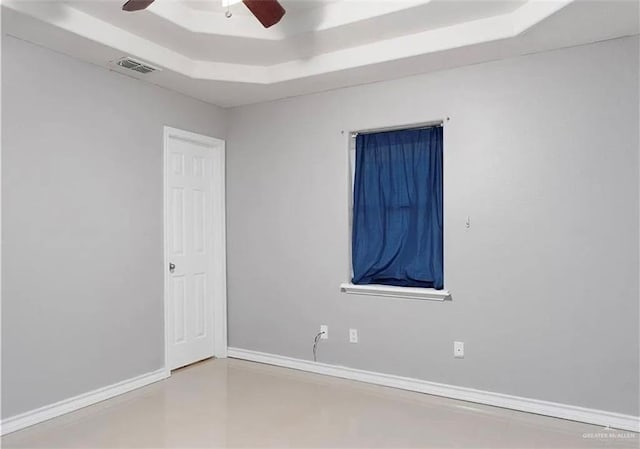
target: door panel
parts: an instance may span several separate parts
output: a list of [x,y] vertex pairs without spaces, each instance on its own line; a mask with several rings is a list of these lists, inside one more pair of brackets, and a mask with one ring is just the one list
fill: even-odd
[[214,197],[218,171],[215,146],[189,139],[168,136],[166,140],[167,150],[167,186],[168,192],[166,221],[168,241],[167,258],[175,267],[169,275],[168,288],[169,314],[173,315],[168,322],[168,367],[173,369],[214,356],[214,303],[216,292],[210,288],[210,279],[219,277],[219,262],[215,259],[224,255],[214,253],[215,235],[225,235],[219,228],[221,222],[214,217]]

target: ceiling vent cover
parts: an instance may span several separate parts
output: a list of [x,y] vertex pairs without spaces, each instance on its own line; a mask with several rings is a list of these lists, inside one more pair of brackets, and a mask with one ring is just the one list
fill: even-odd
[[130,57],[124,57],[116,61],[116,64],[121,67],[138,72],[144,74],[150,73],[160,69],[148,64],[140,61]]

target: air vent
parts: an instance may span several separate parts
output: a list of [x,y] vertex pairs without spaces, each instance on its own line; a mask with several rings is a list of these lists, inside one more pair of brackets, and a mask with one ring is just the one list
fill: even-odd
[[144,63],[133,58],[129,57],[125,57],[116,61],[116,64],[121,67],[138,72],[144,74],[150,73],[155,71],[159,69],[150,65],[151,64]]

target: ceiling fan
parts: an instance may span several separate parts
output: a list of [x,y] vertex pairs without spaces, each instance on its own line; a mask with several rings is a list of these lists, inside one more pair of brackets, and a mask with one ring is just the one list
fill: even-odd
[[[241,0],[245,5],[266,29],[278,23],[285,13],[285,9],[280,4],[277,0]],[[123,5],[122,10],[130,12],[146,9],[155,0],[129,0]]]

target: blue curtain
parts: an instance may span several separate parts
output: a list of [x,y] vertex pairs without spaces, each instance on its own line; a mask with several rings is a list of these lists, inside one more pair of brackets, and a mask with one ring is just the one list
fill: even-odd
[[443,289],[443,138],[442,127],[396,131],[356,135],[356,164],[354,189],[352,252],[354,284],[379,284]]

